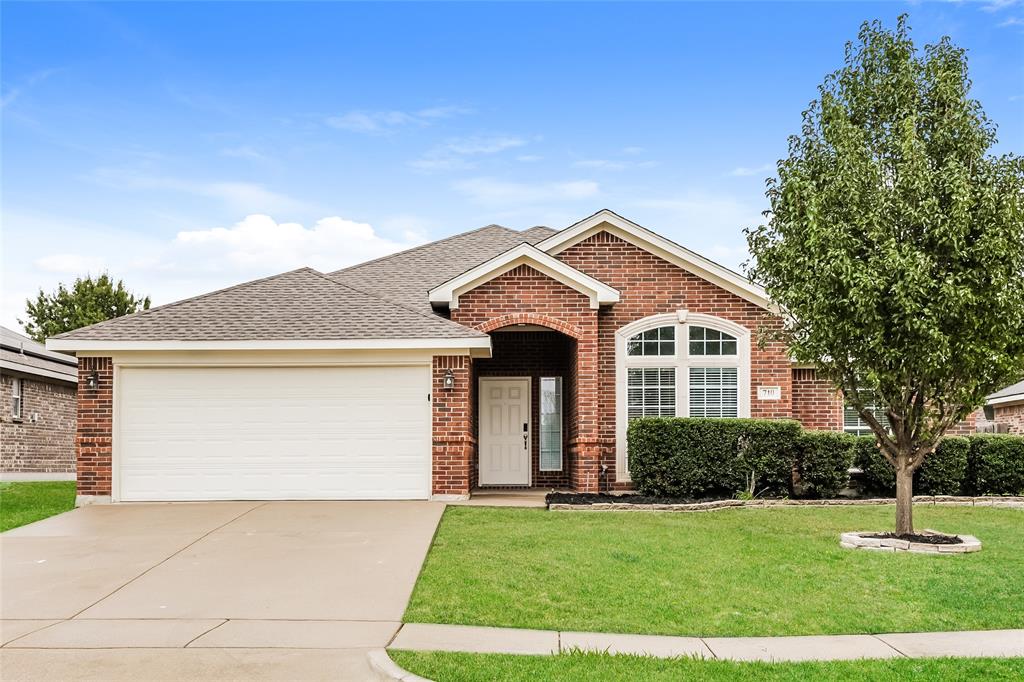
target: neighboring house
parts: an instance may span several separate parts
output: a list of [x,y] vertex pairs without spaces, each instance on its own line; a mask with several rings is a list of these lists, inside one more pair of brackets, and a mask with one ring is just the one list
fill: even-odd
[[75,461],[77,361],[72,356],[47,350],[44,346],[7,328],[0,327],[0,399],[3,403],[0,418],[0,480],[26,479],[37,480],[74,479]]
[[781,324],[763,290],[737,274],[605,209],[559,232],[542,226],[520,231],[493,225],[325,275],[306,267],[55,336],[48,348],[78,353],[80,382],[77,453],[80,500],[326,499],[462,498],[478,487],[553,487],[592,491],[630,488],[625,436],[628,419],[648,415],[793,418],[814,429],[844,429],[843,406],[835,391],[811,369],[793,366],[781,342],[756,343],[756,332]]
[[990,429],[1016,434],[1024,434],[1024,381],[1021,381],[988,396],[985,408],[985,422],[991,425]]

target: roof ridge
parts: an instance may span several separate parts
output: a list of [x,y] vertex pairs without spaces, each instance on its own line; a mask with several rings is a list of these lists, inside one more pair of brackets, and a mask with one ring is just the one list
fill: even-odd
[[277,278],[282,276],[307,270],[317,272],[308,266],[303,267],[243,282],[187,298],[106,320],[65,332],[51,338],[62,338],[68,335],[76,333],[82,330],[92,329],[119,321],[143,316],[149,313],[204,299],[214,295]]
[[510,232],[519,232],[510,228],[500,225],[492,223],[484,226],[425,243],[373,259],[354,264],[326,273],[332,275],[347,271],[382,261],[393,257],[418,251],[427,247],[441,244],[456,238],[493,228],[498,228]]
[[429,314],[399,302],[384,298],[380,296],[364,290],[336,280],[330,275],[333,273],[323,273],[314,270],[314,273],[337,285],[365,295],[387,304],[401,309],[427,319],[457,326],[464,329],[472,331],[477,331],[439,315]]

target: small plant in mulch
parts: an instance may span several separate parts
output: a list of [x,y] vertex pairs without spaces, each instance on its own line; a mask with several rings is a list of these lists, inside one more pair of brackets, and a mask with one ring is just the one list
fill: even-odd
[[887,532],[860,536],[865,538],[880,539],[896,539],[908,541],[915,543],[921,543],[939,545],[949,545],[962,544],[963,540],[959,537],[936,533],[922,534],[909,533],[899,534]]

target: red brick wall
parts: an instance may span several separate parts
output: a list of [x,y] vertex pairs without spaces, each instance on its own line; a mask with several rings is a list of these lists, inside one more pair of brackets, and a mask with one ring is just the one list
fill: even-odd
[[[12,416],[13,376],[3,375],[0,380],[0,473],[74,473],[75,466],[76,387],[70,384],[43,381],[21,376],[22,418],[16,421]],[[33,421],[33,415],[39,416]]]
[[[113,367],[111,357],[89,357],[79,359],[79,381],[77,427],[75,446],[77,465],[77,495],[109,496],[111,491],[113,386]],[[98,375],[98,388],[91,390],[87,388],[88,376],[94,372]]]
[[[472,375],[472,360],[466,356],[435,356],[433,360],[433,382],[432,405],[433,432],[432,437],[432,495],[469,495],[473,483],[473,475],[475,444],[472,407],[475,398]],[[454,387],[444,388],[444,377],[449,369],[454,374]]]
[[461,324],[489,331],[505,325],[521,322],[544,325],[571,335],[576,339],[575,369],[573,387],[575,413],[568,448],[570,483],[579,490],[597,491],[601,448],[598,363],[598,312],[590,307],[589,297],[552,279],[525,264],[501,275],[460,296],[458,308],[451,311],[451,319]]
[[[615,390],[615,335],[618,329],[641,318],[682,309],[723,318],[748,328],[752,331],[751,366],[751,416],[761,418],[792,418],[792,377],[791,364],[782,343],[772,341],[760,348],[756,338],[759,327],[776,327],[780,322],[758,306],[609,233],[601,232],[557,254],[559,259],[620,291],[620,302],[600,310],[599,319],[597,359],[599,366],[599,442],[602,464],[608,467],[608,480],[614,481],[616,421]],[[775,401],[758,401],[756,393],[759,385],[781,386],[783,399]]]
[[828,380],[818,377],[815,369],[801,369],[793,369],[792,404],[793,416],[806,428],[810,429],[839,431],[843,429],[843,401],[841,395]]
[[[496,332],[492,334],[492,358],[474,360],[475,382],[479,377],[496,376],[531,377],[531,421],[533,425],[531,441],[531,464],[533,485],[539,487],[565,487],[569,482],[568,458],[568,424],[571,414],[575,415],[575,403],[569,395],[574,395],[570,386],[573,377],[570,371],[576,351],[575,340],[558,332],[531,332]],[[563,378],[563,471],[540,471],[540,377],[553,377]]]
[[1024,434],[1024,405],[996,405],[994,408],[994,421],[997,423],[1004,423],[1009,425],[1008,433],[1015,434]]

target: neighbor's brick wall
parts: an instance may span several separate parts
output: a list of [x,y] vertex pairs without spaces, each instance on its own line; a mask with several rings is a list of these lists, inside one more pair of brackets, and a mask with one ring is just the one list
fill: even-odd
[[[557,254],[558,259],[619,290],[620,302],[600,310],[598,338],[600,436],[601,463],[608,467],[609,479],[614,481],[616,416],[615,403],[615,335],[618,329],[641,318],[682,309],[727,319],[751,330],[751,416],[758,418],[792,418],[792,377],[791,364],[781,342],[768,342],[762,349],[756,341],[759,327],[778,328],[780,320],[767,314],[762,308],[609,233],[601,232]],[[783,399],[776,401],[757,401],[758,385],[781,386]]]
[[592,309],[588,297],[524,264],[499,276],[460,296],[459,307],[450,312],[453,321],[489,332],[500,327],[519,323],[540,324],[571,336],[576,340],[574,395],[575,416],[567,453],[571,463],[568,473],[571,485],[582,491],[596,491],[598,487],[602,441],[600,429],[600,412],[598,362],[598,323],[597,310]]
[[998,405],[994,407],[994,421],[997,423],[1004,423],[1009,425],[1009,433],[1014,434],[1024,434],[1024,405],[1008,405],[1000,406]]
[[818,377],[815,369],[800,368],[793,370],[792,403],[793,415],[806,429],[828,430],[837,431],[843,429],[843,402],[840,392],[836,390],[828,380]]
[[[0,377],[0,473],[73,473],[75,469],[76,387],[65,383],[48,382],[22,376],[22,418],[18,422],[12,417],[13,377],[5,374]],[[39,415],[33,422],[32,415]]]
[[[88,357],[79,359],[79,382],[77,424],[75,447],[77,463],[77,495],[109,496],[111,492],[113,384],[113,365],[110,357]],[[92,391],[87,388],[87,378],[94,370],[98,376],[98,387]]]
[[[533,485],[540,487],[564,487],[569,483],[568,454],[568,425],[570,413],[575,414],[575,403],[570,397],[570,382],[574,379],[570,372],[576,350],[574,339],[556,332],[510,332],[492,333],[492,358],[474,360],[474,386],[480,377],[496,376],[503,377],[531,377],[531,464]],[[540,471],[540,377],[562,377],[563,405],[563,469],[559,471]]]
[[[473,485],[473,475],[475,444],[472,407],[475,396],[472,377],[472,360],[467,356],[434,356],[433,361],[432,417],[433,421],[432,452],[433,463],[432,474],[432,495],[468,495]],[[454,375],[454,386],[448,390],[444,386],[444,376],[450,368]]]

